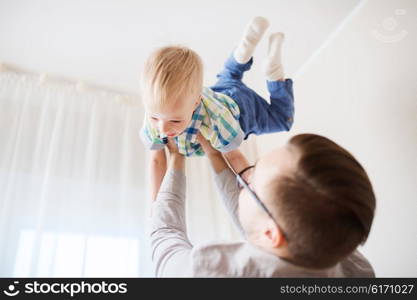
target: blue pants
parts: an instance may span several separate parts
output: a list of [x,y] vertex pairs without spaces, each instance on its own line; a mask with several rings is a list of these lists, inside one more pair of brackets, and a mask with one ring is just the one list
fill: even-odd
[[294,101],[292,85],[292,79],[287,79],[284,81],[267,81],[267,87],[270,94],[270,104],[263,98],[254,91],[245,85],[242,81],[243,73],[251,68],[253,62],[253,58],[245,64],[241,64],[236,61],[232,54],[226,62],[223,69],[217,76],[218,80],[216,84],[210,88],[216,92],[222,93],[228,95],[237,103],[240,109],[240,118],[239,120],[241,127],[245,134],[245,140],[251,134],[259,135],[262,134],[290,130],[293,122],[294,112]]

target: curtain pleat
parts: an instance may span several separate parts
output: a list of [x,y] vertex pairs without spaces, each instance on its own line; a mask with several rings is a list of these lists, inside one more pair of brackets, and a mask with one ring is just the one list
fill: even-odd
[[[116,277],[153,276],[148,236],[149,200],[147,168],[148,150],[141,144],[138,133],[142,122],[143,110],[137,99],[96,89],[79,90],[69,83],[50,82],[31,75],[6,71],[0,74],[0,276],[7,277],[21,276],[42,277],[72,276],[77,277]],[[193,243],[217,239],[230,240],[239,238],[225,211],[213,182],[212,171],[206,158],[189,158],[187,162],[187,218],[190,238]],[[250,159],[256,156],[256,147],[252,141],[242,147]]]

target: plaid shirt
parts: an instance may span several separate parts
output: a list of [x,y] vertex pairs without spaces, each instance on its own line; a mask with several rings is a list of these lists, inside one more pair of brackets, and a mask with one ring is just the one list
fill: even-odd
[[[205,87],[202,92],[202,97],[201,102],[194,111],[189,126],[180,134],[174,138],[180,153],[186,156],[201,156],[205,154],[197,139],[197,135],[199,131],[211,144],[214,148],[220,151],[225,150],[225,146],[229,145],[242,131],[239,123],[240,109],[234,100],[225,94],[217,93]],[[141,130],[141,135],[144,140],[145,144],[149,145],[151,149],[162,149],[165,145],[167,141],[167,137],[160,133],[158,129],[154,128],[145,114],[144,124]]]

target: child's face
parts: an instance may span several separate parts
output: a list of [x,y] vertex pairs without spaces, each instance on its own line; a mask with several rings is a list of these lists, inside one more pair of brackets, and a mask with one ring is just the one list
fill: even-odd
[[159,132],[169,137],[173,137],[177,136],[183,132],[188,126],[191,120],[192,115],[194,110],[200,102],[200,96],[198,96],[198,100],[193,97],[184,98],[177,101],[173,101],[173,104],[169,104],[159,110],[148,109],[148,115],[152,125],[157,128]]

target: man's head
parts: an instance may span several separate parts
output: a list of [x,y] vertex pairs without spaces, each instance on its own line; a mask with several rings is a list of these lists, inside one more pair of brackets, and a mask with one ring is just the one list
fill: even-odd
[[147,115],[153,125],[162,133],[168,136],[175,136],[179,134],[186,128],[190,121],[194,110],[200,102],[200,97],[202,88],[203,74],[203,66],[200,57],[192,50],[188,48],[179,46],[170,46],[156,49],[149,57],[145,64],[141,85],[142,95]]
[[259,208],[247,190],[242,190],[239,199],[239,217],[248,237],[249,241],[298,265],[311,268],[326,268],[334,265],[353,251],[360,244],[365,242],[369,234],[374,215],[375,205],[375,198],[372,187],[366,172],[350,153],[327,138],[312,134],[296,135],[283,147],[273,151],[258,160],[248,178],[250,186],[271,213],[273,218]]

